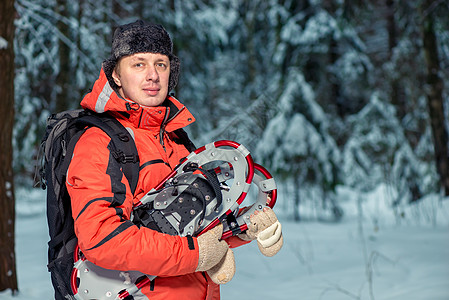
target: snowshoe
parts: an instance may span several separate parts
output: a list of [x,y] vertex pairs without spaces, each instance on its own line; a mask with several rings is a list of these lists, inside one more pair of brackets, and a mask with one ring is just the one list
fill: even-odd
[[[224,140],[208,144],[190,153],[183,162],[153,189],[146,194],[135,207],[133,213],[133,222],[138,226],[144,226],[167,234],[183,236],[198,236],[222,222],[224,228],[222,240],[245,231],[251,214],[256,210],[261,210],[266,206],[273,208],[276,202],[277,192],[275,181],[269,172],[262,166],[254,163],[249,151],[242,145],[232,141]],[[128,296],[138,292],[141,287],[151,282],[156,276],[145,275],[139,272],[123,272],[101,268],[87,261],[79,250],[76,253],[74,268],[72,274],[72,291],[77,299],[124,299]],[[240,207],[247,195],[252,184],[256,185],[259,191],[256,201],[251,205],[244,208]]]

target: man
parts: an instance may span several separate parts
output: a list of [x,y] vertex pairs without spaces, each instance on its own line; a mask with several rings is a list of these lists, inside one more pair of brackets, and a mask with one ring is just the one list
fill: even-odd
[[[144,227],[139,228],[130,221],[133,206],[144,195],[158,184],[189,152],[184,145],[177,143],[173,132],[194,122],[194,118],[184,105],[168,94],[177,84],[180,62],[172,52],[172,41],[163,26],[137,21],[119,27],[114,34],[110,58],[104,62],[100,75],[91,92],[85,96],[81,103],[82,107],[101,113],[106,112],[114,116],[129,130],[135,141],[141,164],[138,183],[134,195],[130,191],[129,185],[118,164],[108,149],[110,138],[101,130],[94,127],[87,130],[77,142],[67,174],[67,186],[71,199],[75,230],[80,248],[88,260],[101,267],[116,270],[133,270],[157,276],[151,285],[144,286],[138,294],[145,299],[219,299],[219,284],[230,280],[234,273],[234,260],[229,245],[238,246],[256,238],[262,230],[272,236],[266,229],[278,222],[273,211],[269,210],[254,215],[248,233],[221,242],[222,227],[218,226],[198,238],[171,236]],[[277,253],[282,245],[282,235],[277,240],[261,250],[271,254]]]

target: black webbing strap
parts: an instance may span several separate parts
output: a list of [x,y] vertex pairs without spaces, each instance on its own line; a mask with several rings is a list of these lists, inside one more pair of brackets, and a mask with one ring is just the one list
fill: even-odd
[[190,139],[188,136],[187,132],[184,131],[184,129],[180,128],[173,132],[177,137],[175,141],[176,142],[181,144],[184,145],[189,152],[196,150],[196,146],[194,144]]
[[236,217],[232,213],[226,216],[226,220],[227,224],[233,235],[236,235],[242,232],[239,225],[238,224]]
[[77,119],[75,122],[81,126],[97,127],[104,131],[111,138],[113,149],[111,151],[114,157],[122,166],[123,172],[129,183],[133,195],[137,186],[139,174],[139,158],[136,146],[133,138],[124,126],[115,118],[105,113],[103,114],[97,114],[92,112]]
[[[198,170],[203,173],[205,177],[212,187],[214,191],[217,201],[217,203],[214,209],[215,211],[222,203],[222,195],[219,181],[216,174],[213,170],[210,170],[204,169],[198,166],[198,164],[194,163],[189,163],[184,166],[183,172],[184,171],[192,171]],[[203,214],[206,213],[204,209]]]

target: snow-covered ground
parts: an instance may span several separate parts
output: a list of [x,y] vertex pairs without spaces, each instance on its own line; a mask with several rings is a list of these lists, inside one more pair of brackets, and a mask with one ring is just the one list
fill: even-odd
[[[404,218],[399,225],[384,200],[379,200],[382,192],[364,197],[365,201],[360,207],[363,211],[363,219],[357,212],[357,194],[342,190],[340,200],[345,210],[345,216],[340,223],[308,221],[297,223],[291,221],[284,215],[286,208],[279,199],[277,207],[282,222],[285,245],[276,257],[267,258],[258,253],[257,246],[252,244],[235,249],[237,264],[237,272],[232,281],[222,287],[222,299],[236,299],[255,300],[266,299],[345,300],[349,299],[384,300],[397,299],[402,300],[449,300],[449,199],[441,202],[430,197],[417,206],[404,210]],[[16,242],[17,265],[20,293],[12,298],[10,291],[0,292],[0,299],[9,300],[17,300],[52,299],[52,289],[46,267],[46,245],[48,238],[45,216],[44,202],[36,200],[44,195],[38,190],[17,192]]]

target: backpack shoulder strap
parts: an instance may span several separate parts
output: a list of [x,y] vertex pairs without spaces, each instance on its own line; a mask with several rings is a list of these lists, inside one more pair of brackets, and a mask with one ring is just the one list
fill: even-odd
[[122,170],[129,183],[132,193],[134,193],[137,186],[139,174],[139,158],[136,146],[133,138],[126,128],[114,117],[106,113],[100,114],[90,111],[86,111],[86,114],[76,119],[76,123],[80,126],[85,127],[97,127],[104,131],[111,138],[113,150],[111,148],[111,153],[118,162],[122,164]]
[[190,139],[188,136],[187,132],[184,129],[180,128],[174,131],[173,130],[173,134],[172,138],[175,142],[175,143],[184,145],[189,152],[196,150],[196,146],[194,144]]

